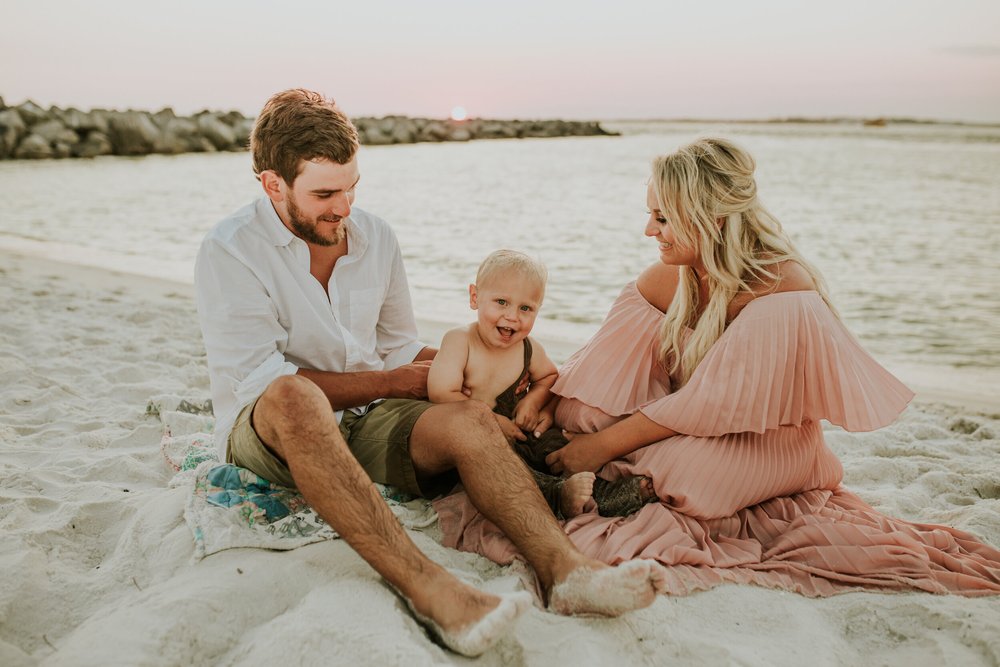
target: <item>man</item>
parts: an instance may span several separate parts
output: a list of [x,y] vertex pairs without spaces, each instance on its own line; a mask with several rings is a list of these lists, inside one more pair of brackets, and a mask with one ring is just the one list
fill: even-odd
[[651,604],[664,579],[661,567],[649,561],[634,561],[613,569],[582,556],[562,532],[523,464],[512,452],[488,408],[474,400],[434,406],[425,401],[427,371],[436,351],[419,343],[402,258],[394,234],[385,222],[352,206],[359,179],[357,130],[333,102],[309,90],[288,90],[271,97],[257,119],[250,140],[253,166],[266,196],[226,218],[210,231],[200,248],[195,273],[199,317],[206,346],[216,419],[216,442],[228,461],[248,468],[270,481],[298,488],[310,505],[405,599],[414,613],[449,649],[476,656],[505,634],[529,605],[525,593],[496,597],[462,583],[417,549],[372,484],[373,479],[428,498],[448,489],[459,477],[476,506],[508,535],[535,570],[552,610],[562,614],[591,613],[616,615]]

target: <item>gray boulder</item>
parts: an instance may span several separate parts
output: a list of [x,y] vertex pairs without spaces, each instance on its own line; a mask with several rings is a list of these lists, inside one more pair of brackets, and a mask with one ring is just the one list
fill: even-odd
[[232,148],[237,142],[236,134],[232,128],[221,120],[216,115],[209,113],[203,113],[197,117],[197,125],[202,135],[210,141],[217,150],[227,150]]
[[383,132],[380,126],[376,125],[372,125],[364,129],[359,129],[359,140],[362,144],[369,145],[388,145],[393,143],[393,139],[391,135]]
[[154,146],[154,153],[177,154],[193,151],[201,151],[201,137],[195,122],[187,118],[177,118],[171,110],[164,110],[155,115],[154,119],[158,119],[162,132],[157,142]]
[[51,117],[48,112],[30,100],[28,100],[17,107],[20,116],[29,127],[43,121],[47,120]]
[[217,149],[214,144],[205,137],[200,135],[189,138],[189,147],[191,152],[204,152],[208,153],[217,152]]
[[16,109],[8,108],[0,111],[0,159],[6,159],[12,156],[20,141],[27,131],[27,127]]
[[485,121],[478,124],[477,137],[488,139],[511,138],[517,138],[518,134],[517,130],[512,123],[497,121]]
[[52,144],[53,154],[53,158],[66,158],[71,156],[73,146],[79,142],[75,142],[72,144],[61,141],[57,141]]
[[388,116],[375,120],[374,123],[384,134],[391,135],[395,127],[396,122],[399,117],[395,116]]
[[101,113],[88,112],[84,112],[71,107],[65,110],[53,110],[53,115],[59,120],[68,128],[75,131],[79,134],[84,135],[91,130],[97,130],[107,134],[108,126],[106,118]]
[[394,143],[405,144],[414,143],[416,140],[414,125],[410,119],[406,118],[400,118],[394,125],[391,134]]
[[442,121],[431,120],[422,128],[418,137],[419,141],[428,142],[438,142],[446,140],[449,135],[449,127]]
[[76,157],[86,157],[91,158],[103,155],[109,155],[113,153],[113,148],[111,140],[103,133],[97,130],[90,130],[83,141],[77,144],[72,147],[72,155]]
[[216,114],[217,116],[222,122],[231,127],[235,127],[238,122],[247,120],[240,111],[233,110],[222,114]]
[[472,134],[467,126],[456,123],[451,123],[447,139],[449,141],[468,141],[472,139]]
[[127,111],[118,113],[111,113],[109,119],[109,136],[114,147],[114,153],[121,155],[143,155],[151,153],[160,138],[160,131],[148,115],[135,111]]
[[177,118],[175,113],[171,107],[165,107],[151,116],[152,120],[161,130],[166,130],[168,124],[172,121]]
[[52,144],[58,142],[72,145],[78,142],[79,138],[76,132],[66,127],[61,121],[53,119],[36,124],[31,128],[32,132],[44,138]]
[[53,157],[54,153],[53,149],[49,142],[44,138],[36,134],[29,134],[19,144],[14,153],[14,157],[18,159],[43,159]]
[[236,121],[231,125],[236,136],[236,144],[239,148],[244,149],[248,148],[250,136],[254,125],[254,120],[248,118],[242,117]]

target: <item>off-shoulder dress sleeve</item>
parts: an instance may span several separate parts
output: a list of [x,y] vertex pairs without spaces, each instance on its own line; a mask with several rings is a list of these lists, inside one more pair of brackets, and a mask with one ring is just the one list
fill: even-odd
[[643,406],[640,411],[652,420],[679,433],[698,436],[714,436],[744,432],[762,433],[780,426],[800,426],[804,421],[825,419],[850,431],[870,431],[889,424],[902,412],[914,394],[870,356],[834,314],[816,291],[783,292],[761,297],[748,304],[706,355],[686,385],[669,395]]
[[559,369],[559,378],[551,390],[560,397],[576,399],[590,406],[596,407],[611,416],[630,415],[642,406],[668,394],[670,385],[669,377],[658,362],[659,340],[657,331],[664,314],[645,300],[634,282],[625,285],[596,334]]

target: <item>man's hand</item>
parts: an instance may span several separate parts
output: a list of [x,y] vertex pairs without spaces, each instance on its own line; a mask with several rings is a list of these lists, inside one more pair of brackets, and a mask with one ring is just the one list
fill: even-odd
[[527,437],[516,424],[505,416],[494,413],[494,416],[504,435],[511,445],[515,441],[526,441]]
[[385,398],[427,399],[427,377],[432,361],[416,361],[387,372],[389,377],[389,395]]
[[554,474],[572,475],[581,472],[595,472],[613,458],[607,455],[600,433],[592,434],[583,434],[563,432],[570,442],[564,447],[546,456],[546,463]]

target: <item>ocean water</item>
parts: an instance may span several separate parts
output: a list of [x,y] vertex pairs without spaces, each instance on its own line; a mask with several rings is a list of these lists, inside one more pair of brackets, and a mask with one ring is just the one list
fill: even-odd
[[[394,226],[403,249],[418,316],[457,323],[471,320],[465,291],[480,260],[495,247],[515,248],[540,257],[550,269],[550,282],[537,334],[582,341],[600,322],[622,285],[658,258],[654,242],[644,237],[646,180],[651,159],[700,135],[713,134],[736,139],[755,155],[760,196],[800,248],[824,273],[843,319],[877,357],[892,366],[975,373],[1000,394],[1000,129],[941,125],[910,125],[879,128],[839,125],[608,122],[623,136],[364,147],[359,158],[362,175],[356,205],[383,217]],[[193,259],[202,236],[216,221],[260,193],[245,153],[0,163],[0,245],[31,244],[62,258],[190,281]]]

